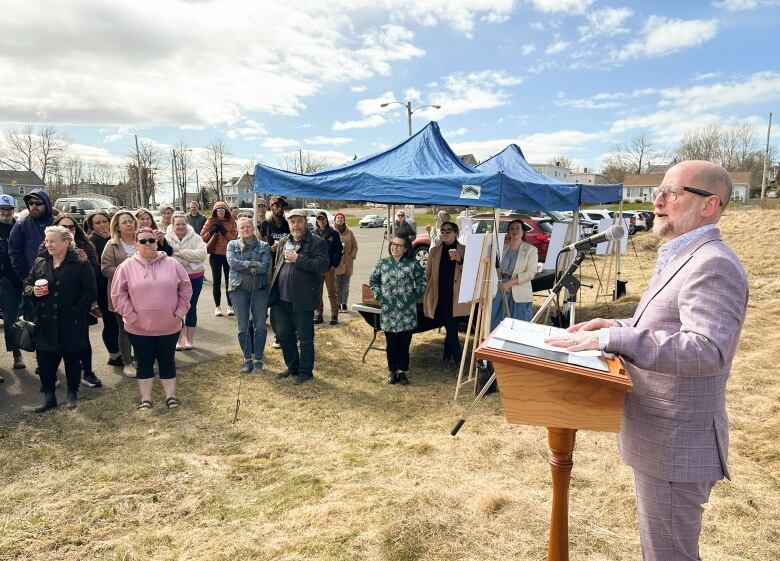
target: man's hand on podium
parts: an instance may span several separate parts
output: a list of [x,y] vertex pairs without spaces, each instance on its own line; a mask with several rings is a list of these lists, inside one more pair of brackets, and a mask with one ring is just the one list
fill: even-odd
[[599,330],[611,327],[618,327],[621,325],[614,320],[610,320],[601,318],[596,318],[586,322],[582,322],[571,326],[567,329],[568,335],[546,338],[544,342],[553,346],[565,348],[570,351],[599,350]]

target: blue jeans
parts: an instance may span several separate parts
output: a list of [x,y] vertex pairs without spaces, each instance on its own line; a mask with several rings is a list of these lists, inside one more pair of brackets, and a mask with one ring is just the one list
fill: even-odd
[[12,326],[19,315],[19,309],[22,298],[22,288],[14,283],[5,276],[0,279],[0,308],[3,312],[4,332],[5,342],[7,351],[17,351],[19,350],[15,344],[12,333]]
[[[269,293],[267,289],[251,291],[237,289],[230,292],[232,302],[238,325],[238,338],[245,360],[251,359],[254,347],[255,360],[262,363],[267,333],[266,321],[268,297]],[[254,329],[253,340],[250,328],[250,314]]]
[[511,291],[506,294],[509,312],[509,316],[505,315],[502,298],[502,290],[500,286],[493,301],[491,319],[491,332],[496,329],[500,322],[506,317],[511,317],[518,320],[529,321],[533,318],[532,309],[532,303],[528,302],[518,303],[513,300]]
[[[276,335],[281,346],[286,366],[293,374],[312,375],[315,357],[314,346],[313,310],[303,311],[293,311],[292,302],[280,301],[273,306],[274,311]],[[255,327],[259,327],[256,322]],[[298,348],[300,344],[300,353]]]
[[201,276],[199,277],[190,279],[192,287],[192,296],[190,302],[190,307],[185,317],[185,321],[184,323],[185,327],[197,327],[197,307],[198,301],[203,285],[205,276]]

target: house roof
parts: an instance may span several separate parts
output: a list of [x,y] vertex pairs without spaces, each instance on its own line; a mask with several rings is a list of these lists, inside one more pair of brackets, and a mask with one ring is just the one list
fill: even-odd
[[[627,174],[624,179],[623,183],[625,187],[636,186],[656,186],[660,185],[665,174],[663,173],[649,173],[645,174]],[[750,172],[729,172],[733,183],[736,184],[749,184],[750,180]]]
[[479,162],[473,154],[466,154],[462,155],[457,156],[465,163],[471,166],[476,166],[480,163]]
[[26,186],[32,186],[45,187],[45,185],[35,172],[27,171],[0,170],[0,183],[10,184],[15,180],[19,185]]

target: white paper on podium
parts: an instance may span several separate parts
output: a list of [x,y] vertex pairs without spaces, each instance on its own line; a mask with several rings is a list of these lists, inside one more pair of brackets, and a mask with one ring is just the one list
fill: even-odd
[[601,357],[601,351],[594,350],[571,352],[564,348],[550,345],[544,342],[544,339],[553,336],[564,336],[569,333],[564,329],[552,326],[539,324],[518,320],[511,318],[505,318],[491,336],[506,340],[542,349],[566,353],[571,355],[597,357]]

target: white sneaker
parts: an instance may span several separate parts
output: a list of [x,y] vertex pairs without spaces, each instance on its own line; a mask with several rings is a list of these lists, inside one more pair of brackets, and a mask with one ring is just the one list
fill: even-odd
[[232,307],[233,306],[228,306],[227,309],[227,316],[234,316],[234,311]]
[[222,310],[221,310],[220,306],[216,306],[214,312],[215,316],[219,316],[217,317],[223,316]]
[[124,366],[123,370],[123,374],[127,377],[131,378],[135,378],[137,377],[137,373],[135,367],[131,366]]

